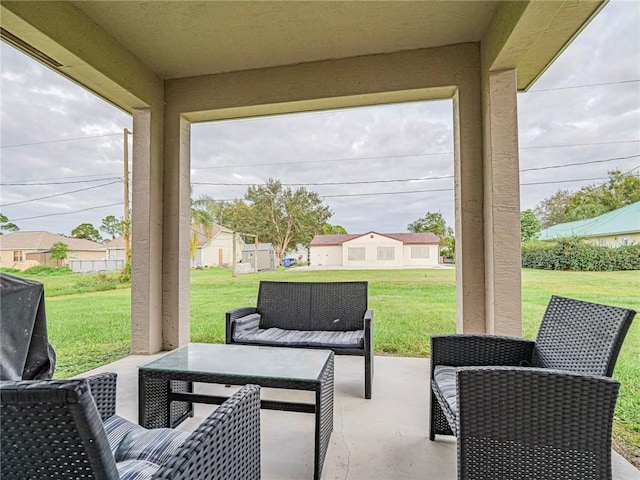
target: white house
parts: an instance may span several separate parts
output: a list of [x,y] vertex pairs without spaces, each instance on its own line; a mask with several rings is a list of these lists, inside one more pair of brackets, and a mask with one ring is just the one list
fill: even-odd
[[315,235],[310,245],[310,253],[311,265],[322,266],[343,266],[369,268],[374,267],[425,267],[439,265],[439,238],[431,233],[403,233],[383,234],[371,231],[364,234]]
[[[233,230],[227,228],[220,225],[214,224],[210,236],[205,234],[204,229],[200,226],[192,226],[192,233],[197,234],[197,248],[194,257],[191,262],[191,267],[231,266],[233,262]],[[236,262],[242,258],[242,250],[245,244],[240,235],[236,235]]]

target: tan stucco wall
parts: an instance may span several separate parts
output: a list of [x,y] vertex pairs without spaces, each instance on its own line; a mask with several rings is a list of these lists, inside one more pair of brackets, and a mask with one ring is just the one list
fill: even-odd
[[[67,259],[62,263],[67,264],[69,259],[80,260],[106,260],[106,250],[100,251],[68,250]],[[26,255],[30,253],[42,251],[38,249],[12,249],[8,250],[0,250],[0,267],[5,268],[12,268],[15,263],[13,260],[14,256],[14,252],[19,250],[23,252],[23,261],[26,260]]]
[[411,247],[416,245],[403,245],[403,266],[434,266],[439,264],[439,245],[425,245],[428,249],[428,258],[411,258]]
[[338,245],[333,246],[311,246],[310,251],[310,259],[311,265],[318,266],[342,266],[342,246]]
[[[374,266],[395,267],[403,266],[403,245],[400,241],[381,235],[370,233],[343,243],[342,250],[342,266],[362,267],[364,268]],[[365,257],[364,261],[359,261],[349,260],[349,248],[365,248]],[[378,247],[394,248],[394,258],[391,260],[378,260]]]

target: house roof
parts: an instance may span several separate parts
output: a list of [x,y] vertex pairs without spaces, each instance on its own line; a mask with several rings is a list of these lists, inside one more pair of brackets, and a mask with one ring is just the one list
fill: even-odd
[[61,242],[67,245],[70,250],[79,251],[104,251],[106,247],[90,240],[68,237],[44,231],[17,231],[0,236],[0,250],[49,250],[56,242]]
[[621,234],[640,233],[640,202],[637,202],[593,218],[577,221],[559,224],[550,227],[541,231],[539,237],[542,240],[551,240],[566,237],[594,237]]
[[439,244],[440,240],[437,236],[430,232],[418,233],[380,233],[373,231],[372,231],[361,234],[344,234],[322,235],[316,235],[311,242],[311,246],[324,246],[341,245],[344,243],[366,235],[373,234],[384,236],[401,242],[404,244]]
[[105,248],[110,249],[124,249],[125,247],[125,241],[124,237],[121,236],[114,239],[104,244]]

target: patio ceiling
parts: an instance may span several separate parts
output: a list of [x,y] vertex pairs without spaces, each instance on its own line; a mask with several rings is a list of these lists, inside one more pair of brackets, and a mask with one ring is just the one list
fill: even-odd
[[396,2],[130,2],[75,1],[73,3],[118,42],[122,44],[162,78],[167,79],[295,64],[307,62],[434,47],[480,41],[497,7],[497,1],[425,2],[403,2],[400,9]]
[[[121,93],[107,88],[85,64],[93,64],[96,55],[110,55],[104,44],[105,38],[122,48],[159,79],[166,80],[290,65],[471,43],[500,45],[497,49],[486,48],[486,56],[493,70],[517,68],[519,90],[527,89],[603,5],[602,1],[545,1],[515,2],[488,0],[464,1],[326,1],[318,2],[242,1],[93,1],[45,2],[34,8],[32,2],[16,2],[8,0],[1,3],[3,37],[27,52],[48,63],[69,77],[112,101]],[[62,17],[75,25],[71,31],[49,20]],[[96,37],[96,43],[87,44],[83,38]],[[126,109],[126,101],[115,100],[116,104]],[[79,49],[59,49],[65,45],[73,45]]]

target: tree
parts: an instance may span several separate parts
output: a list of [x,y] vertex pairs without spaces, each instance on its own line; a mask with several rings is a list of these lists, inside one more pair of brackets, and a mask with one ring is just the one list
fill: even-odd
[[196,208],[197,200],[191,199],[191,212],[190,210],[191,222],[190,249],[190,257],[192,261],[195,257],[198,245],[198,238],[201,233],[210,238],[212,234],[214,223],[213,215],[207,210],[202,208]]
[[66,259],[68,256],[68,245],[62,242],[57,242],[52,245],[50,250],[51,258],[57,260],[57,265],[60,266],[60,261]]
[[348,233],[345,228],[340,225],[332,225],[328,223],[325,223],[322,227],[322,234],[328,235],[335,234],[346,234]]
[[424,217],[422,217],[411,223],[407,227],[408,231],[415,233],[428,232],[432,233],[440,238],[441,251],[451,259],[455,253],[455,239],[453,229],[447,225],[445,220],[441,212],[434,213],[432,212],[427,212]]
[[102,219],[100,230],[110,235],[112,240],[119,236],[124,235],[124,230],[125,224],[123,219],[119,220],[113,215],[109,215]]
[[88,223],[81,224],[71,231],[71,236],[75,238],[80,238],[85,239],[96,242],[100,242],[102,239],[99,233],[92,224]]
[[323,232],[323,226],[332,214],[328,206],[324,205],[319,195],[315,192],[308,191],[303,187],[293,190],[289,188],[283,188],[281,182],[270,178],[264,185],[249,187],[245,196],[245,202],[237,202],[233,203],[234,223],[233,228],[249,233],[254,233],[258,234],[260,241],[273,243],[277,254],[280,259],[285,251],[292,245],[309,243],[314,235]]
[[541,228],[547,228],[556,224],[592,218],[636,202],[640,200],[640,176],[632,173],[624,173],[619,170],[608,171],[609,181],[599,185],[595,184],[582,187],[579,191],[572,194],[565,190],[559,190],[555,194],[539,203],[534,211],[541,223]]
[[534,210],[536,217],[540,220],[541,228],[547,228],[553,225],[566,222],[567,214],[567,206],[571,195],[569,191],[565,190],[558,190],[555,194],[539,203]]
[[0,235],[4,234],[3,233],[2,231],[14,232],[20,230],[18,226],[17,225],[13,223],[8,221],[8,219],[4,214],[0,213]]
[[453,232],[452,228],[448,227],[444,218],[440,212],[435,213],[427,212],[424,217],[422,217],[408,225],[408,231],[415,233],[430,232],[441,238],[444,238],[453,236]]
[[526,241],[536,238],[541,229],[541,225],[539,220],[535,214],[530,208],[521,212],[521,241],[525,242]]

